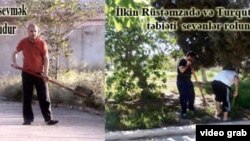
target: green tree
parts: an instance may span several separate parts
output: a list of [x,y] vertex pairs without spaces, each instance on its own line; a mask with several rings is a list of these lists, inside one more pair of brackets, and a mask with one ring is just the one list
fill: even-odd
[[[184,53],[190,50],[196,51],[199,55],[199,59],[197,65],[202,68],[206,68],[218,65],[221,66],[227,66],[229,65],[241,69],[245,72],[249,72],[250,69],[249,64],[249,53],[250,49],[249,45],[250,41],[248,40],[249,36],[249,32],[239,32],[231,31],[211,32],[185,31],[178,31],[174,33],[177,38],[177,43],[180,47]],[[154,7],[159,8],[172,9],[170,8],[181,9],[188,9],[194,7],[201,9],[207,8],[208,9],[214,9],[214,11],[216,7],[224,7],[228,9],[238,9],[249,8],[249,1],[235,0],[237,1],[227,0],[174,0],[176,1],[168,0],[155,0],[152,4]],[[198,18],[181,18],[177,19],[173,18],[167,18],[167,21],[177,20],[179,24],[183,23],[183,22],[187,23],[198,22],[204,23],[210,20],[210,21],[223,23],[226,22],[232,22],[236,20],[240,22],[249,22],[249,19],[245,18],[240,19],[232,18],[218,18],[217,16],[211,17],[206,17],[202,16]]]
[[141,22],[146,19],[140,19],[140,17],[127,18],[125,17],[114,17],[114,10],[117,5],[126,7],[125,6],[133,8],[138,8],[146,5],[141,1],[134,2],[133,0],[124,2],[118,0],[112,1],[106,0],[106,9],[108,13],[106,13],[106,31],[105,36],[106,42],[106,61],[108,72],[106,79],[107,87],[106,92],[107,98],[113,98],[119,102],[125,100],[130,100],[136,98],[156,98],[158,93],[160,94],[159,90],[166,87],[166,75],[164,70],[166,70],[166,65],[168,60],[166,54],[165,54],[169,48],[168,48],[167,44],[171,44],[175,42],[175,41],[170,35],[165,33],[145,30],[146,29],[142,27],[145,22]]

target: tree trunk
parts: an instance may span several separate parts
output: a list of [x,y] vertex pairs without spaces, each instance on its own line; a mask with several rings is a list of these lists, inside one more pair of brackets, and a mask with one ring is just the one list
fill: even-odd
[[202,67],[201,70],[202,81],[203,83],[207,82],[206,69]]

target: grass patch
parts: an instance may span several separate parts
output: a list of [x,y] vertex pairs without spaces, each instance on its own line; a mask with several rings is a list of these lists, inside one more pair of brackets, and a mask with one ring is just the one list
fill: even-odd
[[110,131],[115,130],[125,130],[142,129],[146,129],[159,127],[163,127],[167,124],[173,123],[171,124],[173,124],[177,122],[177,116],[175,113],[176,109],[174,107],[170,108],[166,106],[162,102],[158,101],[150,101],[152,102],[146,101],[142,101],[131,104],[106,104],[105,115],[106,113],[106,124],[105,122],[106,129]]
[[[179,106],[178,99],[174,99],[162,98],[163,99],[151,100],[140,100],[129,104],[123,103],[122,104],[106,103],[106,121],[105,126],[107,131],[127,130],[146,129],[164,127],[178,125],[176,126],[188,124],[180,120],[179,116],[179,111],[180,107]],[[214,111],[210,108],[204,109],[199,109],[194,113],[188,111],[188,115],[189,123],[198,123],[207,122],[204,119],[212,118]]]
[[249,104],[250,98],[250,78],[246,78],[246,79],[240,82],[239,87],[238,97],[236,97],[235,102],[235,106],[238,106],[243,108],[250,109],[250,102]]

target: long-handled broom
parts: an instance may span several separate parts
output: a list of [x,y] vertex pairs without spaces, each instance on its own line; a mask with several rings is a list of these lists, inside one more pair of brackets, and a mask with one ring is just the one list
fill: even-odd
[[[68,87],[53,80],[49,79],[48,80],[48,81],[59,86],[64,88],[72,92],[74,93],[72,94],[74,94],[81,97],[90,97],[93,93],[93,91],[88,88],[84,87],[77,86],[75,89],[72,89]],[[29,71],[22,69],[24,68],[18,67],[14,67],[16,68],[22,71],[32,75],[40,78],[45,78],[42,76]],[[11,65],[13,67],[15,66]]]

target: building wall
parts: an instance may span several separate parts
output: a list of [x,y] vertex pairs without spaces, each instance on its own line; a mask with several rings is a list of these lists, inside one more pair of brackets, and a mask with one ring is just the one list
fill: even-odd
[[75,31],[73,35],[69,37],[73,51],[73,57],[69,60],[68,67],[75,67],[73,66],[84,67],[90,69],[103,69],[105,61],[105,42],[104,35],[105,27],[103,26],[85,26]]

